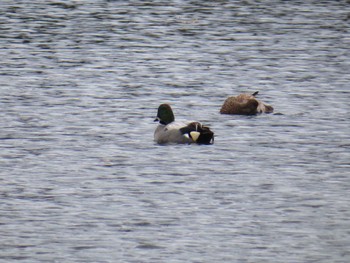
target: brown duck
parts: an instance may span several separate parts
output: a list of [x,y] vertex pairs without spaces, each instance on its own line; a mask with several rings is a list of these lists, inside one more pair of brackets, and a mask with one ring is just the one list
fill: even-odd
[[258,94],[258,90],[252,94],[241,94],[237,96],[231,96],[227,98],[221,108],[220,113],[223,114],[230,114],[249,115],[253,115],[261,113],[272,113],[274,109],[273,108],[273,107],[258,100],[254,97]]

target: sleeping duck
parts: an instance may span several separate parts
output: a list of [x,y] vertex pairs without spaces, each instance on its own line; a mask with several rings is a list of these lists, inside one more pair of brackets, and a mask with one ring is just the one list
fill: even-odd
[[250,94],[241,94],[237,96],[232,96],[227,98],[221,108],[220,113],[223,114],[232,114],[249,115],[253,115],[261,113],[272,113],[274,109],[273,108],[273,107],[258,100],[254,97],[258,94],[258,91],[254,92],[256,93]]
[[203,144],[212,144],[214,141],[214,133],[207,127],[198,122],[175,122],[175,118],[172,109],[169,104],[161,104],[158,108],[157,116],[155,120],[159,122],[159,124],[155,131],[154,135],[154,139],[157,143],[161,144],[170,143],[188,144],[192,143]]

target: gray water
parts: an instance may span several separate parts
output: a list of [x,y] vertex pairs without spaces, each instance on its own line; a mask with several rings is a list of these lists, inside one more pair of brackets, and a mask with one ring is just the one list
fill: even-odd
[[[252,0],[230,1],[51,1],[18,1],[2,0],[0,6],[0,148],[0,262],[7,262],[325,262],[350,262],[350,136],[349,132],[350,94],[350,1],[264,1]],[[211,127],[215,134],[215,144],[210,146],[186,145],[159,146],[153,142],[154,122],[157,108],[160,103],[170,103],[178,119],[198,120]],[[276,114],[249,117],[220,115],[219,110],[226,96],[260,90],[259,98],[274,106]]]

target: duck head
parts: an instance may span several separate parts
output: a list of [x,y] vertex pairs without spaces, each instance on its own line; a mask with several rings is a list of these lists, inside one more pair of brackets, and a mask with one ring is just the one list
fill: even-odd
[[161,124],[166,125],[174,121],[175,119],[172,109],[169,104],[161,104],[158,108],[157,116],[155,120],[153,121],[159,121]]

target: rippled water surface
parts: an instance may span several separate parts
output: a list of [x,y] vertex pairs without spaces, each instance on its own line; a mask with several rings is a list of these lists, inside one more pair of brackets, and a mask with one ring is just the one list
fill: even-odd
[[[0,196],[0,262],[294,262],[350,262],[350,257],[350,136],[349,132],[350,90],[350,1],[132,1],[18,1],[2,0],[0,7],[0,125]],[[184,145],[159,146],[153,142],[154,120],[159,103],[170,103],[179,119],[199,120],[209,125],[215,133],[215,144],[210,146]],[[276,114],[249,117],[220,115],[218,110],[227,96],[260,90],[259,98],[274,106]]]

